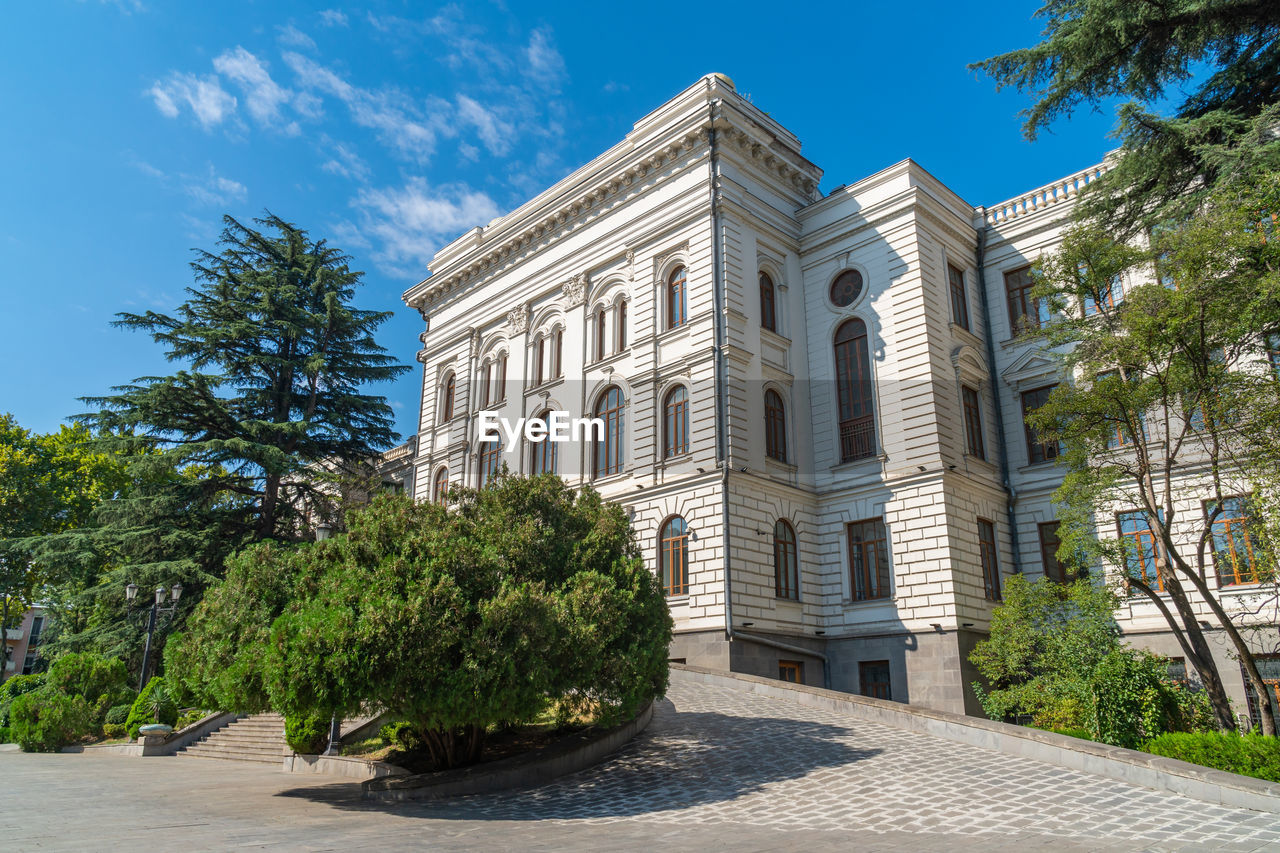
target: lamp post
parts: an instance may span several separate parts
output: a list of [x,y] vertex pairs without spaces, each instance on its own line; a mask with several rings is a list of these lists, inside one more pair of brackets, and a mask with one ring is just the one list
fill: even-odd
[[[329,743],[323,755],[338,755],[341,737],[341,722],[335,713],[331,717]],[[332,526],[327,523],[322,523],[316,526],[315,533],[315,541],[324,541],[331,538],[333,530]]]
[[[159,614],[164,613],[172,615],[176,610],[177,604],[183,591],[182,583],[175,583],[168,591],[162,586],[156,587],[154,595],[154,602],[151,606],[148,619],[147,634],[139,682],[138,692],[142,692],[146,685],[149,659],[153,637]],[[136,599],[140,588],[135,583],[131,583],[126,586],[126,600],[131,605]],[[167,595],[171,595],[171,603],[169,607],[162,607]]]

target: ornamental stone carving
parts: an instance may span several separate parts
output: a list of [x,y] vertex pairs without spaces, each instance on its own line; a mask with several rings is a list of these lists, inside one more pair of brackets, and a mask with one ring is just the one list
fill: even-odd
[[524,334],[528,329],[530,321],[530,307],[526,304],[509,311],[507,315],[508,322],[514,334]]
[[586,288],[586,281],[585,276],[581,274],[577,274],[570,278],[563,286],[563,293],[567,308],[577,307],[585,302]]

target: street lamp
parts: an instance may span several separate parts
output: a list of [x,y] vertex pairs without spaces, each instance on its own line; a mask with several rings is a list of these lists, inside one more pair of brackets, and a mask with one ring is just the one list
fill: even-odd
[[[145,687],[147,679],[147,672],[153,637],[159,614],[163,613],[171,616],[176,612],[177,604],[183,592],[183,587],[181,583],[175,583],[167,590],[162,586],[157,586],[154,592],[154,602],[149,609],[149,615],[147,629],[147,636],[139,681],[138,691],[141,692]],[[125,588],[127,604],[131,605],[137,599],[139,588],[135,583],[129,583]],[[169,607],[163,607],[166,596],[170,596],[171,603]]]

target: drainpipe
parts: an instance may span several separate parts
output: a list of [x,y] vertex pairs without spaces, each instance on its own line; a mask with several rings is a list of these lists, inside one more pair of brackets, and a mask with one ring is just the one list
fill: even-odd
[[[715,342],[714,380],[716,388],[716,419],[717,457],[721,470],[722,545],[724,581],[725,637],[731,651],[735,635],[732,605],[731,552],[729,489],[730,468],[727,439],[728,401],[726,349],[728,332],[725,327],[724,306],[727,300],[727,277],[724,272],[724,249],[721,237],[720,214],[718,206],[719,168],[718,144],[715,126],[717,100],[709,101],[709,145],[710,199],[713,263],[713,323]],[[760,645],[819,659],[822,663],[824,688],[831,689],[829,660],[827,654],[743,632],[742,637]],[[712,81],[707,77],[707,87],[710,94]]]
[[988,295],[985,280],[985,255],[987,231],[985,208],[979,208],[984,226],[979,229],[976,253],[976,262],[988,361],[998,440],[1000,473],[1007,496],[1006,505],[1007,521],[1010,533],[1014,574],[1022,574],[1022,569],[1015,511],[1016,495],[1011,483],[1011,474],[1002,409],[1002,396],[995,371],[996,360]]

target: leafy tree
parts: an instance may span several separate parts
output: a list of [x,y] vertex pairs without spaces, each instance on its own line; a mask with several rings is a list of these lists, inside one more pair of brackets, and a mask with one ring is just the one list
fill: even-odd
[[[1110,99],[1128,99],[1119,109],[1117,133],[1124,146],[1111,171],[1082,196],[1083,215],[1117,237],[1131,237],[1141,229],[1170,220],[1180,220],[1197,209],[1205,193],[1259,169],[1280,167],[1280,137],[1275,131],[1280,121],[1280,4],[1267,0],[1047,0],[1036,14],[1046,22],[1041,43],[1006,53],[970,66],[991,75],[1001,88],[1008,86],[1033,95],[1037,101],[1024,113],[1024,133],[1030,139],[1084,105],[1096,109]],[[1191,88],[1166,116],[1158,112],[1173,89]]]
[[1203,692],[1193,692],[1169,679],[1166,660],[1147,652],[1125,648],[1113,650],[1102,659],[1095,668],[1090,681],[1093,697],[1090,733],[1100,742],[1137,750],[1146,741],[1167,732],[1189,732],[1215,728]]
[[36,553],[42,537],[89,523],[94,506],[114,496],[125,484],[123,469],[113,456],[89,448],[89,433],[83,426],[62,426],[57,433],[37,434],[20,427],[12,415],[0,413],[0,630],[14,627],[50,583],[60,580],[55,567],[37,560]]
[[[1222,186],[1205,198],[1197,217],[1159,229],[1149,250],[1119,241],[1093,223],[1080,224],[1067,234],[1057,255],[1043,262],[1037,293],[1049,302],[1056,315],[1037,334],[1063,354],[1068,378],[1028,420],[1044,439],[1061,443],[1066,475],[1056,497],[1063,506],[1063,552],[1088,553],[1113,565],[1131,590],[1148,598],[1165,618],[1206,688],[1220,727],[1234,728],[1231,706],[1205,636],[1196,602],[1202,601],[1224,633],[1258,695],[1267,695],[1245,636],[1207,580],[1213,569],[1215,524],[1227,498],[1251,492],[1251,471],[1280,469],[1271,437],[1280,421],[1259,422],[1254,411],[1277,413],[1277,384],[1267,361],[1267,334],[1280,328],[1280,241],[1266,238],[1261,211],[1280,209],[1280,180],[1271,173],[1254,182]],[[1152,530],[1154,559],[1145,564],[1129,540],[1097,535],[1111,526],[1097,519],[1135,508]],[[1274,581],[1275,564],[1256,559],[1251,580]],[[1264,732],[1276,732],[1269,705],[1261,702]],[[1113,287],[1118,280],[1132,283],[1119,299]],[[1187,471],[1204,472],[1187,482]]]
[[977,644],[970,657],[987,685],[973,685],[986,713],[993,720],[1030,714],[1034,726],[1056,729],[1089,727],[1093,698],[1091,679],[1096,666],[1110,653],[1120,648],[1119,631],[1113,616],[1115,595],[1086,578],[1069,585],[1030,581],[1015,575],[1007,583],[1002,604],[993,611],[989,638]]
[[[643,567],[625,515],[590,489],[575,493],[552,475],[528,479],[503,477],[483,490],[454,489],[450,508],[385,495],[348,518],[348,534],[286,552],[265,544],[238,559],[221,590],[204,601],[186,636],[170,644],[166,667],[191,690],[240,710],[258,710],[268,705],[290,717],[348,715],[371,703],[408,722],[442,768],[478,759],[487,726],[531,720],[555,701],[590,710],[605,724],[622,719],[665,690],[671,624],[658,579]],[[263,610],[278,612],[263,643]],[[223,665],[233,668],[240,680],[223,676]],[[280,603],[282,586],[288,585],[288,601]],[[228,637],[223,628],[242,625]]]
[[126,623],[123,589],[130,580],[144,589],[181,582],[186,590],[175,625],[222,575],[227,556],[260,540],[296,541],[303,536],[308,514],[335,512],[331,497],[343,472],[357,470],[395,439],[391,410],[383,397],[363,393],[364,384],[388,381],[406,371],[374,341],[373,333],[390,315],[353,306],[362,273],[349,269],[347,256],[290,223],[269,214],[250,227],[226,216],[217,254],[199,250],[192,266],[196,283],[175,315],[120,313],[116,326],[148,332],[182,368],[172,375],[143,377],[104,396],[85,399],[99,410],[81,417],[100,431],[99,445],[127,459],[131,489],[99,507],[95,525],[71,531],[49,544],[49,557],[81,568],[85,581],[67,602],[77,624],[59,640],[65,648],[99,648],[140,661],[140,631]]

